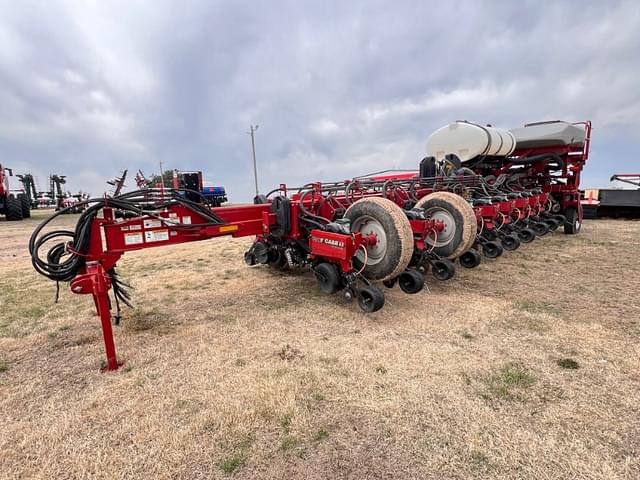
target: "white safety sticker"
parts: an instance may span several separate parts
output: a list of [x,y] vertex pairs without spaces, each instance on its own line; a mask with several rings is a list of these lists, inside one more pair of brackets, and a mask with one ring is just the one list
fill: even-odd
[[147,229],[153,228],[157,228],[162,226],[161,221],[153,219],[145,219],[144,222],[144,228]]
[[100,229],[100,234],[102,247],[103,251],[107,250],[107,243],[105,230],[103,225]]
[[129,226],[129,230],[132,231],[137,231],[142,229],[142,226],[139,224],[133,224]]
[[128,233],[124,234],[125,245],[134,245],[143,243],[143,238],[142,233],[138,232],[139,233]]
[[182,224],[186,224],[188,225],[192,223],[191,220],[191,216],[183,216],[182,219]]
[[154,242],[165,241],[169,239],[169,234],[168,230],[158,230],[154,231],[145,231],[145,242]]

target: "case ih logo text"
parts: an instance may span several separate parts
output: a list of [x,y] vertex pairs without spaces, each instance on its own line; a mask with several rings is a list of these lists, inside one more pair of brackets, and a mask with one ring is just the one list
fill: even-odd
[[321,237],[312,237],[312,241],[340,248],[344,248],[345,245],[343,241]]

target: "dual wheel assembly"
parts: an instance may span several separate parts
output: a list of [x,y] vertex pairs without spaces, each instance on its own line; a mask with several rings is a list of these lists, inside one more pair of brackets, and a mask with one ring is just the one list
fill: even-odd
[[[352,204],[343,217],[349,220],[351,233],[359,232],[364,237],[376,239],[358,250],[353,259],[354,274],[343,274],[336,265],[326,262],[315,265],[313,270],[321,291],[330,295],[344,289],[346,298],[355,298],[363,311],[372,312],[380,309],[384,304],[384,292],[372,283],[376,281],[391,289],[396,285],[405,293],[416,294],[424,288],[424,275],[429,269],[438,280],[449,280],[455,273],[455,267],[452,260],[462,255],[470,249],[475,240],[476,218],[471,206],[458,195],[448,192],[437,192],[421,199],[414,207],[414,211],[427,218],[441,222],[441,230],[433,232],[423,239],[427,249],[418,252],[415,246],[416,240],[406,212],[389,199],[374,197],[362,199]],[[480,263],[471,252],[472,262]]]

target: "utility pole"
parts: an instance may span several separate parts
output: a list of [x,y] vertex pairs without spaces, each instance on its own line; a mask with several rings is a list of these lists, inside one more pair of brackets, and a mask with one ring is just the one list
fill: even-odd
[[164,203],[164,192],[165,190],[163,168],[162,160],[159,160],[160,169],[161,189],[161,198]]
[[255,133],[258,129],[260,125],[250,125],[250,132],[246,132],[251,136],[252,151],[253,157],[253,162],[254,176],[256,196],[259,195],[258,179],[257,172],[256,156],[255,147]]

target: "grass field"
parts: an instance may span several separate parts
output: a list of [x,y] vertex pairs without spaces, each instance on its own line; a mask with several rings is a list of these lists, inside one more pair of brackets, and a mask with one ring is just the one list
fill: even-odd
[[[590,221],[578,237],[554,234],[470,271],[459,269],[455,279],[442,284],[428,278],[429,289],[411,297],[391,289],[384,310],[367,316],[341,298],[321,295],[309,273],[285,275],[263,268],[247,268],[241,258],[251,239],[223,239],[127,254],[120,263],[120,275],[135,286],[135,310],[128,310],[115,335],[123,367],[116,373],[99,373],[104,357],[99,324],[90,296],[74,295],[62,284],[59,304],[54,304],[55,284],[34,273],[25,247],[37,219],[16,223],[0,222],[0,478],[147,478],[170,479],[229,478],[638,479],[640,474],[640,222]],[[62,222],[73,226],[73,215]]]

